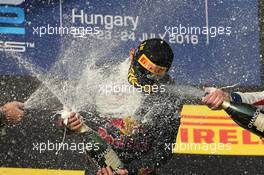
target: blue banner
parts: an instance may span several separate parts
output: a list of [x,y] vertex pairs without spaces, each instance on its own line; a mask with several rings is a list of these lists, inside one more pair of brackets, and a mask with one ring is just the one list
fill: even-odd
[[149,38],[163,38],[172,46],[174,53],[174,63],[170,73],[178,82],[193,85],[202,84],[223,86],[238,83],[243,86],[261,85],[261,69],[259,49],[259,39],[258,0],[233,0],[211,1],[204,0],[182,1],[160,1],[140,0],[130,1],[126,0],[109,2],[96,0],[92,1],[87,0],[54,2],[50,4],[46,1],[35,1],[13,0],[11,1],[0,1],[0,75],[28,75],[29,73],[14,60],[10,58],[10,53],[21,53],[35,64],[48,71],[57,60],[66,52],[66,48],[72,48],[72,52],[78,52],[80,48],[76,49],[72,41],[80,42],[84,45],[92,45],[86,53],[90,55],[96,51],[91,49],[101,50],[100,60],[103,62],[111,60],[121,60],[126,58],[130,49],[137,46],[142,41]]

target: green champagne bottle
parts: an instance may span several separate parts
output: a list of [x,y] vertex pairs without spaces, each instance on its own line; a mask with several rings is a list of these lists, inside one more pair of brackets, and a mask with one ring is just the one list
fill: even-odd
[[264,114],[256,107],[249,104],[241,103],[237,103],[225,101],[222,104],[222,108],[229,114],[233,121],[235,121],[238,125],[247,130],[261,137],[261,138],[264,137]]
[[112,169],[114,174],[118,174],[118,171],[123,168],[124,168],[124,165],[115,152],[99,134],[90,128],[88,126],[88,130],[85,132],[81,133],[85,139],[86,140],[90,143],[94,145],[98,148],[89,150],[86,149],[86,154],[88,154],[93,160],[97,165],[98,168],[101,169],[100,168],[108,166],[109,167]]
[[[86,142],[87,142],[93,145],[96,145],[96,148],[92,149],[87,149],[85,150],[88,155],[92,158],[94,163],[97,165],[98,169],[108,166],[112,169],[114,174],[118,174],[118,171],[123,168],[124,168],[124,165],[119,158],[115,152],[99,134],[95,131],[83,123],[78,132],[79,133],[80,133]],[[73,111],[69,108],[64,106],[63,110],[60,114],[62,119],[63,119],[64,124],[67,125],[68,123],[68,119],[70,115],[70,111]]]

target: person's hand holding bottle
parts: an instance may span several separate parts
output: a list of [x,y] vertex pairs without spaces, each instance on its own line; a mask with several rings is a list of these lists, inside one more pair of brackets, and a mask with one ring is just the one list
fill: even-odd
[[11,102],[7,103],[1,107],[0,106],[0,111],[4,117],[4,120],[9,124],[16,124],[22,120],[25,114],[24,109],[24,104],[20,102],[14,101],[15,102]]
[[205,93],[206,95],[202,98],[202,102],[210,108],[210,109],[217,110],[221,109],[221,104],[225,101],[230,101],[230,98],[229,93],[226,92],[221,89],[214,88],[210,87],[206,87],[208,88],[204,88]]
[[[97,173],[96,175],[114,175],[114,174],[110,167],[104,167],[106,168],[101,168]],[[119,169],[118,175],[128,175],[128,171],[125,169],[121,169],[120,171]]]

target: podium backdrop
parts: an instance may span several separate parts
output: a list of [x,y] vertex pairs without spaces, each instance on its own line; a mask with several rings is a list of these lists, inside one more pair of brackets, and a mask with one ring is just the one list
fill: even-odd
[[[80,38],[77,40],[88,44],[92,37],[93,41],[102,40],[110,44],[114,42],[118,43],[118,47],[111,49],[111,55],[99,59],[124,59],[128,54],[129,49],[136,46],[144,39],[152,37],[160,37],[165,39],[172,47],[175,55],[174,66],[171,73],[178,82],[190,84],[228,85],[238,83],[243,86],[261,85],[260,70],[259,38],[258,1],[254,0],[233,1],[228,0],[216,1],[201,0],[187,1],[143,1],[139,0],[131,1],[102,1],[96,0],[92,1],[82,0],[76,1],[64,0],[61,4],[57,1],[46,1],[2,0],[0,4],[0,71],[1,75],[22,75],[29,74],[5,54],[9,52],[21,52],[34,63],[48,70],[64,51],[63,47],[69,43],[64,41],[66,34],[55,34],[53,27],[84,27],[89,29],[87,36],[71,36]],[[94,52],[94,50],[87,50],[87,54]],[[45,30],[51,34],[43,34]],[[105,49],[100,47],[96,49]]]

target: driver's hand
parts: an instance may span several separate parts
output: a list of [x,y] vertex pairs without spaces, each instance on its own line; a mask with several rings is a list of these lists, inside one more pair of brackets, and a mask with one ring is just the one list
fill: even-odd
[[216,110],[221,109],[221,105],[223,102],[224,101],[230,101],[230,98],[228,93],[220,89],[212,88],[205,88],[205,93],[207,93],[207,95],[206,96],[202,98],[202,102],[208,106],[210,108],[214,110]]
[[[98,171],[96,175],[114,175],[114,174],[110,167],[105,167],[107,168],[102,168],[99,170]],[[125,169],[120,169],[118,173],[118,175],[128,175],[128,171]]]
[[68,119],[68,123],[66,127],[69,129],[73,131],[79,131],[83,124],[83,122],[79,113],[71,112],[69,117]]

